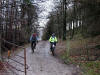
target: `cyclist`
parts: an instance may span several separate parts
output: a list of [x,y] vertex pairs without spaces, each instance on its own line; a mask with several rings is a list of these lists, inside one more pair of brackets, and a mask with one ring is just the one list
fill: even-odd
[[57,39],[57,38],[54,33],[53,33],[49,40],[50,44],[50,50],[52,47],[53,42],[56,47]]
[[38,41],[37,34],[35,33],[34,32],[30,38],[31,46],[31,47],[34,53],[34,49],[36,48],[36,44]]

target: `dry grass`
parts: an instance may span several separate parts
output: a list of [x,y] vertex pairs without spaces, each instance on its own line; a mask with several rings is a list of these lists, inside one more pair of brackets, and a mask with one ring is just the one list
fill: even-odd
[[[87,57],[88,59],[87,54],[87,49],[88,49],[90,56],[90,57],[94,58],[95,57],[94,54],[97,53],[98,53],[100,57],[100,49],[98,48],[97,50],[96,46],[99,45],[100,45],[100,35],[93,38],[79,39],[76,40],[76,39],[73,40],[61,41],[57,44],[56,51],[57,55],[59,55],[63,60],[64,58],[65,63],[75,64],[79,64],[82,69],[83,73],[83,75],[100,75],[100,61],[99,60],[97,61],[87,61]],[[65,56],[69,53],[70,57]]]
[[57,44],[56,49],[57,50],[55,50],[57,55],[60,56],[64,53],[65,53],[66,49],[66,41],[59,41]]
[[80,39],[74,40],[70,40],[66,43],[70,43],[69,46],[66,47],[69,47],[69,51],[70,49],[69,54],[72,56],[77,56],[80,55],[78,56],[82,55],[86,55],[87,54],[87,50],[88,50],[90,55],[95,55],[95,54],[99,55],[100,54],[100,50],[95,47],[98,45],[100,45],[100,35],[98,36],[97,36],[93,38]]

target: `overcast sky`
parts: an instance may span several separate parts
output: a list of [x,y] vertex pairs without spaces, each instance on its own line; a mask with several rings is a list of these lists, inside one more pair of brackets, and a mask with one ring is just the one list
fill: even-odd
[[42,0],[44,2],[40,2],[38,1],[42,1],[40,0],[34,0],[34,2],[38,3],[39,11],[40,11],[42,12],[38,14],[38,18],[39,16],[38,21],[40,26],[45,26],[49,19],[47,19],[47,18],[49,14],[55,6],[54,4],[54,0]]

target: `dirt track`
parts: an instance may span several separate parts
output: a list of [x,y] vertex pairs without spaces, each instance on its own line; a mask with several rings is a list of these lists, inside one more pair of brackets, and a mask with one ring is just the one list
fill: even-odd
[[[64,64],[60,61],[58,61],[60,60],[52,56],[49,50],[49,42],[45,41],[41,41],[43,42],[39,42],[35,50],[35,53],[32,53],[31,51],[31,47],[29,46],[25,49],[27,49],[27,63],[29,67],[29,69],[27,71],[27,75],[79,75],[79,69],[76,67],[72,65],[66,65]],[[22,51],[18,54],[22,56],[23,55],[23,51]],[[16,73],[20,73],[17,75],[25,75],[23,73],[19,72]],[[23,69],[23,67],[17,65],[16,67],[18,67],[19,69],[19,67]],[[17,58],[16,60],[19,60],[20,62],[24,62],[23,61]]]

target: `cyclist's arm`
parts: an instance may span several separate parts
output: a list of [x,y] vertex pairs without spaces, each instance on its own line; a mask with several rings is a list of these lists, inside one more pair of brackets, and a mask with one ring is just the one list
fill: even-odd
[[57,37],[55,37],[55,42],[58,42]]
[[51,43],[51,38],[50,36],[49,42]]

